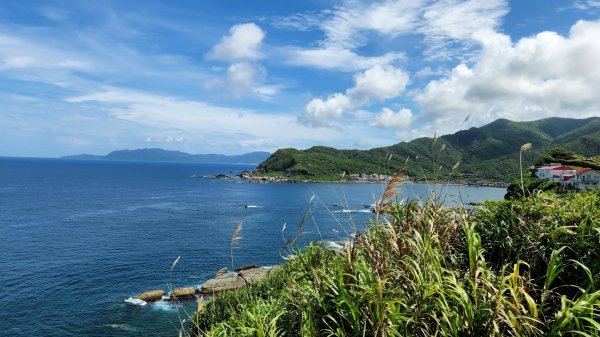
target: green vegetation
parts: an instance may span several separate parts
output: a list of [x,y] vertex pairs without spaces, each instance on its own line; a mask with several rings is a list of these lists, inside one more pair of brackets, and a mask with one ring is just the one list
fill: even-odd
[[[596,170],[600,170],[600,156],[588,157],[582,155],[574,152],[563,147],[557,147],[552,149],[540,157],[536,163],[536,165],[541,165],[545,163],[561,163],[565,165],[570,166],[576,169],[584,167],[591,168]],[[593,153],[598,155],[598,152]],[[590,153],[589,151],[586,152]]]
[[[388,174],[406,166],[408,175],[418,180],[451,177],[455,180],[509,182],[514,178],[514,172],[519,172],[519,149],[523,144],[532,143],[533,149],[522,154],[524,167],[534,164],[541,154],[558,145],[586,156],[598,155],[600,151],[600,117],[585,119],[550,118],[529,122],[517,122],[501,119],[480,128],[473,128],[437,138],[433,148],[433,138],[421,138],[387,147],[377,148],[369,150],[338,150],[333,148],[318,146],[306,150],[286,149],[278,150],[259,166],[266,174],[284,176],[300,179],[327,180],[339,180],[343,172],[347,174],[368,174],[373,173]],[[451,169],[460,161],[460,174],[455,176]]]
[[340,253],[316,244],[295,251],[295,255],[263,281],[235,292],[217,295],[199,307],[199,314],[190,317],[192,335],[209,336],[576,336],[600,336],[600,190],[561,196],[539,193],[526,198],[486,203],[475,210],[443,208],[435,197],[424,204],[389,202],[384,204],[370,226]]
[[535,177],[525,177],[522,182],[521,179],[516,179],[511,182],[507,188],[507,192],[504,199],[512,199],[519,198],[523,197],[523,190],[526,197],[536,193],[543,192],[555,192],[559,191],[560,184],[554,182],[549,179],[542,179]]

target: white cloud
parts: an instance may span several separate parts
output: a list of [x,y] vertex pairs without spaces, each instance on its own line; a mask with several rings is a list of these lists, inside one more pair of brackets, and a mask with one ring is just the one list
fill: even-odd
[[36,64],[36,59],[32,57],[28,56],[14,56],[12,57],[6,57],[3,62],[5,67],[8,68],[25,68],[33,66]]
[[340,119],[345,111],[351,107],[350,99],[345,95],[340,93],[336,93],[329,96],[326,100],[318,99],[311,100],[305,107],[305,113],[300,115],[298,119],[302,124],[308,125],[314,127],[329,127],[331,121]]
[[235,25],[229,30],[230,34],[222,38],[221,42],[213,47],[213,49],[205,56],[209,59],[232,62],[243,60],[255,60],[261,58],[260,48],[265,35],[264,31],[260,27],[253,23],[247,23]]
[[304,113],[299,116],[298,120],[300,123],[314,127],[327,127],[332,126],[330,122],[340,119],[344,113],[349,109],[359,107],[373,101],[383,101],[397,97],[403,92],[409,79],[408,74],[401,70],[392,66],[383,66],[377,65],[355,76],[355,86],[346,90],[345,94],[337,93],[330,95],[325,101],[319,98],[313,99],[306,105]]
[[[218,140],[220,144],[228,144],[233,147],[239,147],[238,142],[250,139],[259,139],[264,140],[263,144],[276,144],[282,146],[304,143],[311,144],[318,140],[324,142],[332,142],[337,139],[347,137],[344,133],[334,130],[329,130],[325,132],[298,124],[295,116],[284,114],[273,114],[261,113],[251,110],[238,109],[216,106],[204,102],[150,94],[142,92],[113,88],[107,88],[106,90],[69,98],[65,101],[75,104],[85,104],[88,110],[96,108],[107,112],[114,119],[128,122],[158,130],[180,130],[180,134],[194,135],[193,141],[213,142]],[[192,138],[186,137],[186,143],[192,142]],[[274,146],[264,150],[275,150]]]
[[44,7],[40,9],[39,8],[39,12],[46,18],[50,20],[57,21],[63,21],[67,19],[69,14],[65,11],[57,8],[51,7]]
[[173,144],[184,143],[187,139],[183,136],[178,136],[168,135],[170,136],[162,137],[146,137],[145,141],[148,143]]
[[388,108],[383,108],[381,112],[374,118],[369,122],[371,126],[383,128],[406,128],[410,126],[412,122],[412,110],[404,108],[396,112],[395,112]]
[[450,58],[453,53],[449,48],[451,47],[453,42],[466,43],[466,46],[459,47],[459,52],[464,53],[469,46],[473,34],[480,30],[494,30],[501,24],[501,18],[505,16],[509,10],[508,5],[505,0],[444,0],[435,2],[425,8],[423,14],[423,23],[417,30],[425,35],[425,43],[428,49],[426,52],[431,58]]
[[253,96],[265,101],[270,101],[280,90],[281,86],[265,84],[267,72],[265,68],[261,65],[252,61],[256,60],[262,57],[260,50],[265,34],[261,28],[253,23],[233,25],[230,30],[230,35],[224,37],[206,56],[209,59],[228,62],[231,63],[225,72],[224,77],[205,81],[204,88],[209,90],[220,89],[228,96],[238,99],[244,96]]
[[205,90],[218,90],[233,98],[238,99],[245,96],[253,96],[265,101],[269,101],[281,90],[281,86],[277,85],[268,85],[264,83],[266,79],[267,72],[265,68],[258,64],[249,62],[238,62],[230,65],[226,70],[223,78],[215,78],[204,83]]
[[598,0],[577,0],[573,5],[574,8],[581,10],[585,10],[596,9],[600,8],[600,1]]
[[67,146],[74,147],[79,147],[88,145],[92,144],[89,141],[82,139],[74,137],[58,137],[57,139],[59,143],[60,143]]
[[443,0],[439,1],[427,0],[388,0],[376,2],[346,1],[337,7],[318,13],[295,14],[283,20],[285,27],[306,30],[318,27],[326,36],[317,43],[319,47],[285,47],[289,64],[334,70],[351,71],[363,70],[378,64],[383,65],[392,64],[405,54],[398,52],[389,52],[382,55],[369,56],[359,55],[358,50],[374,39],[384,38],[388,39],[417,34],[424,36],[426,55],[434,59],[449,59],[466,53],[472,46],[471,35],[476,31],[482,29],[496,29],[501,23],[502,17],[507,14],[509,9],[506,0]]
[[246,62],[238,62],[240,63],[235,63],[229,66],[226,73],[226,77],[227,87],[230,88],[233,96],[238,98],[247,93],[252,92],[254,86],[257,81],[261,81],[266,77],[266,72],[263,67]]
[[600,55],[600,21],[580,21],[570,28],[569,36],[564,37],[554,32],[543,32],[531,37],[523,38],[514,44],[508,36],[488,30],[483,30],[474,34],[474,38],[480,45],[482,50],[474,66],[470,67],[464,64],[457,65],[447,77],[432,81],[416,95],[415,100],[421,109],[420,119],[433,120],[433,124],[448,130],[458,127],[466,115],[472,113],[471,122],[479,125],[490,122],[498,118],[506,118],[514,120],[530,120],[553,116],[559,116],[580,118],[600,115],[600,97],[597,93],[597,89],[600,85],[600,70],[597,66]]
[[383,66],[377,65],[355,76],[355,86],[347,91],[347,94],[357,106],[358,105],[367,103],[371,100],[377,100],[381,101],[399,96],[404,91],[409,79],[409,75],[400,69],[390,66]]
[[36,69],[38,70],[52,70],[57,68],[61,68],[65,70],[83,70],[87,68],[87,63],[76,53],[61,49],[39,41],[35,41],[13,36],[0,32],[0,71],[15,70],[19,71]]
[[378,65],[385,65],[392,64],[397,61],[405,58],[405,54],[400,52],[392,52],[386,53],[380,56],[370,56],[372,57],[361,56],[350,50],[335,46],[322,47],[324,48],[307,49],[295,47],[291,47],[284,49],[284,53],[287,63],[291,65],[304,66],[324,69],[350,72],[363,70]]
[[420,10],[426,2],[422,0],[398,0],[394,1],[383,1],[375,3],[364,3],[353,1],[349,1],[343,6],[336,8],[331,19],[323,23],[321,27],[326,34],[325,45],[338,46],[350,49],[355,48],[363,44],[366,40],[363,34],[370,31],[383,35],[394,36],[410,32],[418,23]]
[[260,148],[269,148],[278,147],[269,141],[270,140],[264,139],[244,139],[246,140],[241,140],[237,142],[238,145],[243,148],[259,149]]

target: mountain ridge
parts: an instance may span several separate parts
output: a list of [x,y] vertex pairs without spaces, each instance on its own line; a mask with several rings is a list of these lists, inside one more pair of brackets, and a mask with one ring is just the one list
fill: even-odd
[[258,151],[237,155],[209,154],[190,154],[182,151],[166,150],[158,148],[143,148],[145,149],[125,150],[119,150],[113,151],[104,156],[100,155],[94,155],[84,154],[59,157],[63,159],[80,160],[111,160],[136,161],[178,162],[187,163],[217,163],[240,164],[257,164],[263,161],[271,155],[267,152]]
[[[391,174],[406,166],[409,176],[419,180],[436,180],[448,178],[455,180],[509,182],[519,173],[519,150],[523,144],[529,143],[533,144],[533,149],[523,153],[523,167],[533,164],[544,152],[556,147],[563,147],[586,156],[596,156],[600,154],[600,116],[581,119],[551,117],[534,121],[516,122],[505,119],[499,119],[481,127],[474,127],[451,134],[436,137],[435,144],[433,138],[423,137],[407,142],[401,142],[393,145],[365,150],[340,150],[328,147],[317,146],[302,150],[288,148],[275,151],[270,157],[259,165],[259,169],[266,175],[279,175],[301,179],[322,180],[339,180],[344,172],[348,174],[376,173]],[[451,170],[458,164],[461,170]]]

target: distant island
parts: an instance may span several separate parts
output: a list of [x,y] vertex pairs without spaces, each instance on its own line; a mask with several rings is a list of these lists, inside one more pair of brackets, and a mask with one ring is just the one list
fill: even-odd
[[530,143],[534,147],[523,155],[523,166],[527,168],[553,148],[560,147],[581,154],[584,159],[600,155],[600,117],[591,117],[586,119],[550,118],[525,122],[516,122],[505,119],[499,119],[487,125],[433,138],[425,137],[384,147],[367,150],[341,150],[329,147],[317,146],[304,150],[289,148],[277,150],[256,169],[255,175],[283,181],[332,181],[347,180],[360,175],[390,175],[405,167],[407,176],[414,180],[449,180],[459,183],[472,183],[480,185],[487,185],[496,183],[507,184],[517,176],[519,171],[519,150],[523,144]]
[[66,156],[61,157],[62,159],[79,160],[109,160],[132,161],[145,161],[168,162],[197,163],[232,164],[248,164],[255,165],[264,161],[270,156],[270,152],[254,152],[238,155],[208,154],[191,154],[179,151],[166,150],[157,148],[143,148],[145,149],[127,150],[120,150],[111,152],[105,156],[85,154]]

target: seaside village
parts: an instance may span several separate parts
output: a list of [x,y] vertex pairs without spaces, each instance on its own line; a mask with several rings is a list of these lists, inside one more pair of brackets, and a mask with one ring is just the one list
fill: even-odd
[[569,166],[566,166],[560,163],[550,163],[535,169],[535,175],[539,178],[552,180],[554,182],[561,184],[564,189],[575,189],[579,190],[588,189],[600,189],[600,173],[594,169],[588,168],[575,169]]

